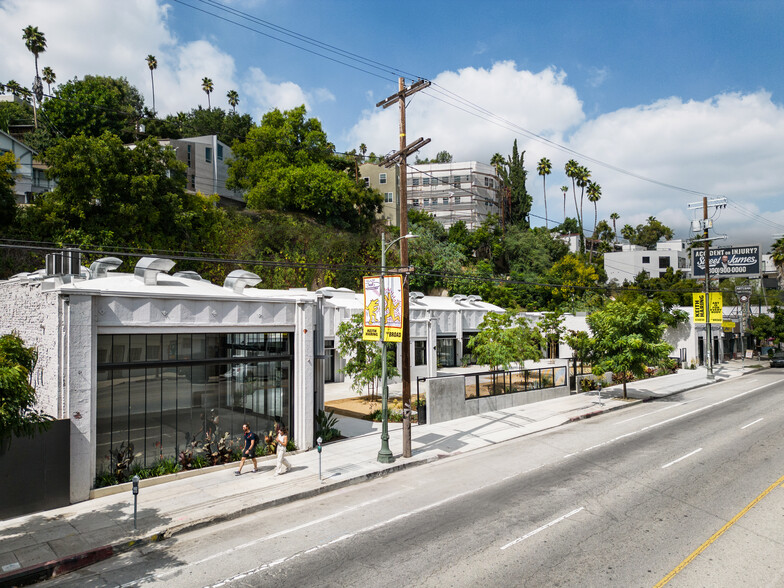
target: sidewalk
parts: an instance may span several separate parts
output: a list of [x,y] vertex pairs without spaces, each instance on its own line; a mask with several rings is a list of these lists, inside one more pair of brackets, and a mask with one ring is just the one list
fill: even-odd
[[753,371],[748,361],[744,369],[739,360],[719,365],[714,380],[708,380],[705,369],[681,370],[676,374],[628,384],[627,393],[631,400],[623,401],[621,386],[604,388],[600,403],[596,393],[574,395],[432,425],[412,425],[412,458],[402,458],[402,428],[390,424],[390,446],[396,458],[393,464],[381,464],[375,459],[381,444],[378,432],[372,432],[332,443],[324,446],[319,480],[319,453],[314,450],[289,454],[292,469],[283,476],[274,476],[274,457],[259,459],[259,473],[252,473],[252,464],[247,464],[241,477],[235,477],[236,463],[183,474],[143,481],[138,498],[137,531],[133,522],[133,496],[126,484],[121,492],[58,509],[0,521],[0,586],[18,585],[66,573],[139,546],[212,524],[233,519],[274,506],[313,496],[421,464],[432,462],[440,457],[464,453],[607,412],[634,405],[646,399],[666,396]]

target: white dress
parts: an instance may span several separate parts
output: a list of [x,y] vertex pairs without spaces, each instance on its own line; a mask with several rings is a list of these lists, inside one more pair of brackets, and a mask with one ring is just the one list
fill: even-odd
[[285,472],[292,467],[285,457],[286,451],[286,446],[287,436],[279,433],[276,440],[277,442],[277,447],[276,451],[277,457],[276,476],[284,473],[283,467],[285,466]]

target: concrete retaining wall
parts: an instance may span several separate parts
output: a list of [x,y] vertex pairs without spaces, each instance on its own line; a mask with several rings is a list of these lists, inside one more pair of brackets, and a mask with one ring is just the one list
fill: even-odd
[[434,378],[427,381],[427,424],[433,424],[460,418],[527,404],[569,395],[570,391],[568,386],[553,387],[479,398],[465,399],[465,376],[453,376],[452,377]]

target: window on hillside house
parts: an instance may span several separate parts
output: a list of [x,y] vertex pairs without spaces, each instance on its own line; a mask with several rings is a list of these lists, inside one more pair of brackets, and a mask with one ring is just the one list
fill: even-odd
[[223,146],[219,144],[217,146],[217,159],[220,161],[224,160],[223,159]]
[[424,198],[423,201],[423,206],[426,207],[430,205],[430,199],[428,198]]
[[187,163],[188,167],[191,167],[192,163],[191,155],[192,153],[192,147],[191,145],[187,145]]
[[643,256],[642,259],[642,263],[650,263],[650,257],[648,256]]
[[665,269],[670,267],[670,258],[666,256],[660,256],[659,259],[659,268],[661,269]]
[[415,186],[419,186],[419,178],[413,178],[412,181],[412,185]]
[[422,180],[422,184],[425,186],[429,185],[430,183],[430,178],[428,177],[424,177]]
[[380,173],[379,176],[379,182],[380,184],[384,184],[387,183],[387,174],[385,173]]
[[419,199],[415,198],[413,199],[412,200],[412,206],[417,207],[419,206]]
[[365,184],[365,187],[369,187],[370,185],[370,181],[369,177],[364,177],[363,180]]
[[449,201],[448,197],[443,197],[442,202],[444,205],[448,205]]
[[393,193],[391,192],[386,192],[385,195],[385,203],[392,203],[394,202]]
[[212,162],[212,148],[210,147],[206,147],[205,150],[205,160],[208,164]]

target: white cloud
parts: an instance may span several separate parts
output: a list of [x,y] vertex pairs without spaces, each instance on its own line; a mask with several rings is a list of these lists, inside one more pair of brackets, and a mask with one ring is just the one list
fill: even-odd
[[324,102],[330,102],[335,100],[334,95],[326,89],[318,88],[311,92],[307,92],[296,83],[288,81],[277,83],[272,82],[262,70],[256,67],[250,67],[248,81],[243,84],[243,91],[252,98],[255,107],[254,118],[258,120],[266,112],[274,108],[286,110],[305,104],[307,111],[311,110],[313,105]]
[[[425,156],[432,156],[440,150],[447,150],[458,160],[477,160],[487,162],[495,152],[510,153],[513,138],[506,123],[495,124],[487,115],[475,116],[465,110],[474,112],[471,107],[455,98],[456,95],[497,115],[496,121],[504,119],[539,134],[557,137],[584,120],[581,104],[574,89],[565,84],[565,74],[552,68],[536,73],[518,69],[513,61],[497,62],[490,69],[465,68],[455,72],[443,72],[433,79],[431,88],[413,95],[407,110],[407,131],[410,142],[420,136],[429,137],[433,140],[421,153]],[[348,133],[347,141],[348,145],[358,145],[363,142],[378,155],[398,148],[398,107],[391,107],[385,110],[377,109],[363,112],[362,117]]]
[[736,205],[752,211],[772,210],[771,219],[782,219],[782,186],[780,169],[784,169],[784,108],[773,103],[769,93],[760,91],[752,94],[723,94],[704,101],[683,101],[677,98],[662,99],[650,105],[626,109],[603,115],[584,124],[571,138],[569,147],[637,175],[671,185],[694,190],[697,194],[687,193],[651,183],[586,162],[593,173],[593,179],[602,185],[601,217],[615,211],[622,215],[622,223],[637,224],[652,214],[683,236],[688,236],[688,222],[694,215],[686,209],[689,203],[701,200],[702,195],[722,195],[731,199],[731,205],[715,223],[717,233],[728,233],[728,242],[768,241],[767,232],[777,231],[765,228],[737,210]]
[[590,76],[588,82],[591,86],[595,88],[600,86],[606,81],[609,76],[609,69],[606,67],[599,68],[595,67],[591,67],[589,71]]

